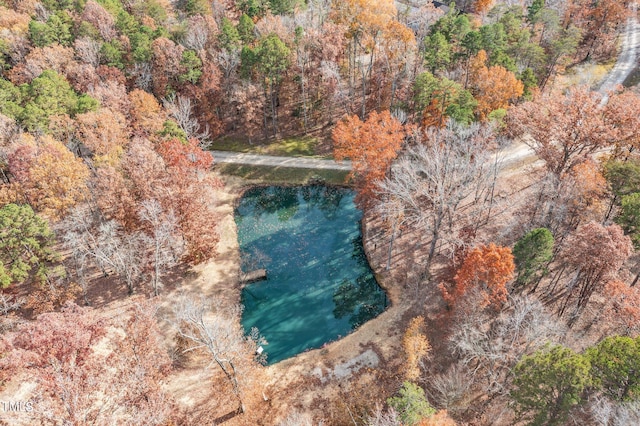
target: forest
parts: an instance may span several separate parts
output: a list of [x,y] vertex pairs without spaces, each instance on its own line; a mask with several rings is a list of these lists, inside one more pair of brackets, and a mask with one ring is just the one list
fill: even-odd
[[[462,0],[450,3],[427,0],[0,0],[0,424],[15,425],[279,425],[283,426],[622,425],[640,424],[640,105],[640,89],[622,81],[606,92],[600,86],[626,48],[623,40],[638,12],[630,0]],[[260,348],[267,343],[257,328],[246,333],[241,324],[243,274],[233,213],[245,189],[274,182],[273,175],[220,165],[211,150],[332,159],[352,165],[346,180],[362,213],[362,242],[367,259],[390,304],[383,313],[340,340],[268,366]],[[276,183],[304,185],[291,171]]]

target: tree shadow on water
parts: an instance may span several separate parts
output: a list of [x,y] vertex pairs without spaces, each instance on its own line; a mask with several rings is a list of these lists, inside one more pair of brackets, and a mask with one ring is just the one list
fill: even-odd
[[355,282],[345,279],[336,290],[333,295],[333,301],[335,305],[333,312],[335,318],[340,319],[349,315],[349,325],[354,329],[380,314],[385,309],[386,303],[386,296],[384,292],[378,285],[371,272],[367,271],[356,278]]
[[309,207],[316,207],[321,211],[322,211],[327,219],[333,219],[338,209],[339,209],[341,200],[348,193],[342,188],[328,186],[312,185],[302,187],[301,192],[302,198],[308,203]]
[[279,221],[287,221],[299,210],[299,201],[298,196],[299,188],[293,187],[267,187],[261,188],[261,192],[254,194],[245,198],[247,207],[252,205],[255,216],[258,217],[264,214],[277,214]]

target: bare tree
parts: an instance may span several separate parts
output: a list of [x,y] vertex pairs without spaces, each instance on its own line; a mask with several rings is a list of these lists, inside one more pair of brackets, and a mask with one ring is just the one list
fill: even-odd
[[161,284],[160,279],[165,270],[177,264],[180,257],[184,251],[184,243],[177,231],[178,224],[176,218],[172,212],[165,213],[157,200],[151,199],[142,202],[139,214],[140,220],[148,226],[149,232],[145,235],[143,239],[147,246],[151,248],[151,255],[149,255],[152,280],[152,286],[157,297]]
[[324,81],[324,85],[329,95],[328,116],[331,117],[335,115],[335,110],[336,106],[341,107],[345,114],[352,115],[354,110],[353,98],[350,93],[350,88],[348,79],[343,78],[340,72],[340,67],[337,62],[329,60],[322,60],[320,67],[320,72]]
[[203,351],[211,357],[211,364],[217,365],[232,387],[232,391],[238,402],[240,412],[245,412],[245,395],[251,389],[250,381],[258,375],[256,370],[257,364],[253,359],[256,352],[256,341],[250,338],[245,337],[239,320],[239,308],[224,313],[219,307],[213,307],[203,300],[197,301],[192,298],[184,296],[174,306],[175,319],[174,323],[179,337],[190,344],[184,351],[184,353],[198,350]]
[[302,36],[300,41],[296,43],[296,63],[299,70],[300,96],[300,100],[303,119],[303,126],[305,134],[308,130],[309,124],[308,87],[308,80],[307,71],[310,66],[311,60],[311,49],[309,37]]
[[209,34],[209,30],[207,27],[207,23],[202,16],[194,16],[189,19],[186,33],[182,40],[182,45],[188,49],[194,50],[198,52],[202,51],[207,45]]
[[381,182],[378,190],[382,204],[378,211],[387,211],[384,215],[393,219],[395,224],[401,218],[411,223],[416,227],[425,227],[431,239],[426,268],[429,268],[443,233],[443,229],[451,230],[454,225],[460,226],[467,222],[480,226],[479,211],[493,202],[491,197],[498,161],[492,161],[489,151],[490,145],[494,139],[491,128],[476,124],[467,127],[450,120],[444,129],[430,128],[423,134],[416,134],[417,144],[411,147],[402,158],[393,165],[390,175]]
[[444,373],[428,378],[428,382],[429,388],[437,405],[449,411],[463,410],[467,408],[470,402],[469,395],[472,389],[474,383],[474,379],[471,373],[465,366],[460,363],[456,363]]
[[458,319],[449,339],[449,344],[453,353],[459,356],[461,364],[471,369],[473,376],[481,372],[481,377],[487,380],[484,390],[488,392],[502,391],[507,373],[523,355],[531,353],[550,341],[556,341],[564,334],[565,329],[538,300],[528,296],[518,296],[509,299],[508,304],[496,319],[492,321],[481,313],[466,315]]
[[[0,144],[3,146],[7,146],[10,140],[18,140],[18,136],[20,132],[20,128],[13,119],[2,114],[0,114]],[[2,152],[0,154],[4,163],[6,160],[6,149],[3,148]]]
[[36,3],[34,9],[34,11],[35,19],[41,22],[45,22],[49,19],[52,14],[42,3]]
[[152,74],[152,69],[151,65],[147,61],[142,63],[136,63],[134,67],[133,75],[135,75],[135,86],[140,89],[147,91],[150,91],[152,84],[153,79]]
[[374,410],[368,418],[367,417],[366,424],[368,426],[398,426],[403,425],[399,418],[396,411],[390,407],[388,410],[384,411],[381,405],[377,404]]
[[92,259],[106,276],[111,271],[118,275],[126,285],[130,295],[134,290],[134,285],[140,280],[145,256],[142,244],[142,237],[139,233],[127,234],[122,232],[117,222],[111,221],[99,223],[91,213],[85,210],[77,209],[63,223],[65,245],[72,250],[74,258],[78,260],[82,268],[86,267],[85,259]]
[[604,397],[594,397],[589,403],[586,409],[594,424],[600,426],[623,426],[636,424],[640,424],[640,403],[636,401],[625,402],[621,403],[612,401]]
[[199,140],[202,147],[205,148],[210,144],[210,136],[209,129],[205,127],[204,131],[201,131],[201,127],[197,120],[193,115],[191,101],[189,98],[180,95],[176,96],[172,94],[163,100],[163,105],[181,129],[185,132],[187,139],[195,138]]
[[18,310],[24,303],[24,300],[20,298],[16,299],[13,295],[7,294],[0,294],[0,315],[7,316],[10,312]]
[[223,49],[215,54],[216,62],[223,72],[224,77],[223,81],[228,81],[239,65],[241,61],[240,60],[240,52],[237,50],[229,50]]
[[82,37],[75,40],[74,45],[74,49],[77,56],[80,60],[94,67],[98,67],[100,63],[100,55],[101,43],[89,37]]
[[214,0],[210,2],[213,18],[214,18],[218,27],[221,27],[223,19],[227,13],[227,1],[223,0]]

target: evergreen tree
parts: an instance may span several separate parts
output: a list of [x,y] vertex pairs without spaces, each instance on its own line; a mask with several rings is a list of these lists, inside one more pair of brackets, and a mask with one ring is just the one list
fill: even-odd
[[12,284],[24,282],[34,270],[38,280],[45,281],[48,270],[47,262],[54,260],[56,255],[52,248],[54,241],[53,234],[45,221],[35,214],[29,205],[6,204],[0,211],[0,286],[5,288]]
[[406,425],[415,425],[425,418],[433,415],[436,411],[429,403],[426,398],[424,390],[420,387],[406,380],[399,391],[397,396],[387,399],[388,405],[396,410],[402,423]]
[[606,338],[597,345],[588,349],[585,354],[591,364],[591,372],[593,379],[593,386],[614,400],[621,401],[635,400],[640,394],[640,345],[638,339],[624,336],[613,336]]
[[518,273],[516,280],[516,285],[525,286],[544,276],[547,272],[546,265],[552,258],[553,254],[554,238],[550,231],[545,228],[538,228],[530,231],[517,241],[514,247],[513,252]]
[[591,366],[589,360],[567,348],[559,346],[545,348],[522,358],[512,371],[514,377],[511,395],[518,415],[529,420],[531,425],[563,425],[572,407],[581,403],[583,391],[591,384]]

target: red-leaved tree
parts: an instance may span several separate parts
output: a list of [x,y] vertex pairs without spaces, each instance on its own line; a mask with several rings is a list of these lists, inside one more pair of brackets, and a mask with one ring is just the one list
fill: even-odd
[[458,304],[469,295],[477,294],[481,297],[479,302],[481,307],[493,306],[498,309],[507,299],[508,292],[506,287],[507,283],[513,279],[515,267],[513,256],[510,247],[502,247],[491,243],[487,245],[482,245],[475,248],[468,253],[454,279],[455,283],[452,289],[447,289],[442,285],[440,286],[444,298],[449,304],[454,306]]
[[170,358],[161,343],[152,305],[135,305],[124,324],[111,324],[97,317],[93,310],[69,304],[59,312],[42,314],[35,321],[24,324],[15,332],[5,334],[0,341],[0,346],[6,355],[0,361],[3,378],[27,377],[37,383],[34,414],[42,421],[75,425],[118,423],[123,424],[163,424],[171,421],[173,404],[169,396],[161,389],[160,384],[170,370]]
[[591,296],[598,287],[616,278],[616,274],[633,251],[631,239],[624,234],[620,226],[613,224],[606,227],[596,222],[590,222],[581,226],[565,240],[559,256],[564,266],[556,277],[557,283],[566,267],[573,273],[572,277],[565,287],[563,301],[559,310],[560,315],[565,314],[570,306],[574,306],[569,319],[571,325],[575,321],[588,302]]
[[385,176],[402,145],[405,134],[401,123],[387,111],[379,113],[373,111],[364,123],[356,116],[347,117],[337,124],[332,134],[334,145],[334,157],[339,161],[349,158],[352,162],[353,168],[349,177],[355,181],[358,192],[356,202],[360,205],[366,207],[374,196],[375,187]]

